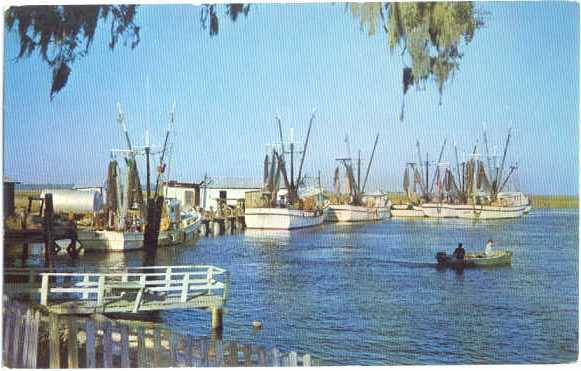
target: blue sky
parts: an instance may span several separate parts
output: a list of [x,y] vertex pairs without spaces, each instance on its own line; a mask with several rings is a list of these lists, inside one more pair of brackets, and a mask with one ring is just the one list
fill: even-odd
[[[403,167],[407,161],[416,161],[416,138],[433,159],[445,138],[467,152],[482,135],[482,121],[487,123],[489,141],[501,148],[510,125],[514,129],[507,160],[520,163],[519,180],[523,191],[541,194],[578,194],[579,17],[578,3],[477,3],[478,9],[486,11],[486,27],[478,31],[472,43],[464,48],[465,56],[453,81],[446,86],[441,107],[435,84],[423,91],[409,90],[406,99],[405,122],[398,121],[402,98],[401,76],[402,60],[398,54],[390,55],[384,31],[368,38],[342,4],[258,5],[234,24],[222,18],[219,36],[211,38],[199,23],[200,9],[192,6],[139,6],[136,21],[141,27],[141,43],[133,50],[120,46],[113,52],[107,49],[108,30],[101,26],[87,56],[76,62],[66,88],[50,102],[51,72],[37,57],[13,61],[19,50],[15,33],[5,34],[4,127],[4,174],[25,182],[100,184],[105,178],[110,149],[123,147],[122,135],[115,121],[117,100],[122,104],[133,141],[141,143],[148,120],[153,141],[161,144],[173,100],[176,104],[176,124],[170,177],[182,181],[199,181],[205,173],[215,177],[261,178],[265,145],[279,138],[274,115],[280,114],[285,130],[295,127],[295,137],[304,138],[311,110],[317,109],[304,170],[313,176],[320,169],[325,184],[330,184],[337,157],[345,155],[344,135],[349,134],[353,154],[359,147],[368,159],[376,132],[381,136],[367,189],[401,190]],[[448,145],[444,158],[453,161],[453,147]],[[150,104],[147,108],[146,75],[150,81]]]

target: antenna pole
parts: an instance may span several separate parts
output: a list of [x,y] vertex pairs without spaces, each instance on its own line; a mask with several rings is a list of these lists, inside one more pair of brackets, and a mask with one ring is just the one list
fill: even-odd
[[370,169],[374,156],[374,155],[378,141],[379,135],[377,132],[375,140],[374,145],[369,163],[367,169],[366,174],[361,192],[362,193],[364,192],[368,177]]

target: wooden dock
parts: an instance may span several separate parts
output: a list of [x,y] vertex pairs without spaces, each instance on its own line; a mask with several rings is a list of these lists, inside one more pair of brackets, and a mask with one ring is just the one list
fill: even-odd
[[127,268],[122,271],[74,272],[62,270],[30,269],[4,269],[4,292],[12,297],[25,296],[45,307],[51,312],[59,314],[126,313],[134,313],[182,308],[194,308],[212,310],[213,328],[222,328],[222,310],[226,300],[228,288],[228,275],[226,271],[218,267],[202,265],[190,266],[159,266]]
[[170,367],[279,366],[304,366],[319,365],[319,361],[307,354],[301,355],[291,351],[285,352],[275,348],[269,350],[262,346],[255,346],[209,337],[194,337],[176,332],[159,325],[132,321],[113,321],[106,318],[78,318],[73,316],[61,317],[51,313],[47,314],[41,307],[35,307],[10,299],[5,295],[3,299],[3,366],[14,368],[74,368],[119,367],[123,368]]

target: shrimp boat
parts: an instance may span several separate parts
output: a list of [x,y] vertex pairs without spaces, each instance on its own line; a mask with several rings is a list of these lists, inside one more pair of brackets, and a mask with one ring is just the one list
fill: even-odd
[[[286,142],[289,150],[285,150],[285,141],[283,140],[281,120],[278,116],[274,117],[278,123],[280,138],[280,143],[272,146],[271,158],[267,154],[264,161],[264,176],[262,190],[245,193],[245,223],[247,229],[268,230],[292,230],[313,227],[323,224],[328,209],[321,199],[321,188],[313,195],[299,195],[299,189],[304,186],[305,178],[302,171],[309,138],[314,117],[314,112],[310,120],[306,138],[302,151],[295,151],[292,128],[290,142]],[[298,174],[295,179],[294,172],[294,157],[297,152],[302,153]],[[286,160],[286,155],[290,155],[290,174],[287,173]],[[286,192],[279,187],[281,178],[283,180]]]
[[388,200],[387,195],[382,193],[376,194],[364,194],[369,173],[376,147],[378,142],[379,134],[377,134],[370,160],[368,164],[365,178],[363,184],[361,184],[361,154],[360,150],[357,162],[357,179],[355,179],[353,167],[353,162],[350,153],[348,136],[344,139],[347,145],[348,157],[337,159],[344,167],[346,171],[345,178],[345,194],[341,194],[340,185],[340,174],[339,167],[336,167],[334,181],[335,192],[331,197],[331,201],[326,221],[333,222],[365,222],[382,220],[390,217],[391,202]]
[[476,145],[468,161],[459,164],[456,149],[457,175],[461,182],[457,183],[451,169],[445,167],[443,181],[440,181],[440,166],[435,174],[436,182],[436,192],[429,201],[422,204],[425,216],[439,218],[484,219],[505,219],[521,217],[530,211],[531,203],[529,198],[519,191],[508,192],[504,191],[509,181],[519,167],[515,164],[509,167],[508,175],[504,173],[506,157],[512,131],[509,129],[501,162],[497,164],[498,155],[489,155],[486,133],[484,129],[484,141],[486,149],[486,157],[487,163],[480,159],[481,155],[476,153]]
[[[164,158],[165,151],[174,116],[172,110],[170,125],[166,131],[165,142],[162,150],[158,152],[149,144],[149,136],[146,129],[145,146],[140,148],[132,146],[125,124],[123,112],[118,104],[119,113],[117,120],[123,130],[127,145],[127,149],[115,149],[111,151],[111,160],[109,164],[106,186],[106,208],[99,214],[94,216],[92,226],[78,229],[78,240],[85,251],[130,251],[144,248],[147,241],[147,234],[152,228],[157,229],[155,238],[158,246],[165,246],[192,240],[201,223],[201,216],[194,210],[184,212],[180,210],[179,205],[175,199],[166,199],[157,193],[162,175],[165,169]],[[155,189],[155,194],[151,197],[151,192],[149,168],[149,155],[161,152]],[[145,155],[147,160],[147,196],[144,200],[136,159],[136,155]],[[147,213],[156,212],[156,208],[150,207],[152,203],[159,205],[159,209],[164,216],[159,215],[159,225],[148,228],[148,222]],[[120,177],[121,169],[117,160],[118,155],[123,158],[125,165],[125,183],[122,188]]]
[[[405,168],[403,180],[403,187],[405,195],[405,199],[396,204],[392,204],[391,209],[391,216],[397,218],[408,218],[425,217],[423,209],[420,205],[421,201],[421,197],[418,193],[418,185],[422,194],[424,194],[425,187],[423,183],[422,173],[418,169],[415,163],[408,163]],[[413,176],[413,185],[410,190],[410,169]],[[418,143],[418,151],[419,149],[419,141]]]

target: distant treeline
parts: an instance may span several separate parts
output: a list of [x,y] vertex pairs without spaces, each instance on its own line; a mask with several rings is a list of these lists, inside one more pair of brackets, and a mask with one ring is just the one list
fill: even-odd
[[[579,208],[579,203],[578,196],[547,195],[533,195],[532,198],[533,208]],[[388,193],[389,199],[394,203],[407,203],[407,198],[403,192],[392,193]]]
[[16,190],[33,190],[54,189],[73,189],[74,185],[75,184],[16,184],[15,187]]

